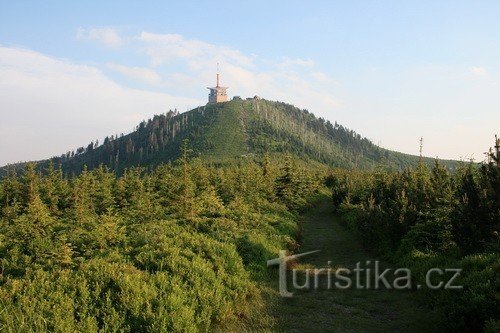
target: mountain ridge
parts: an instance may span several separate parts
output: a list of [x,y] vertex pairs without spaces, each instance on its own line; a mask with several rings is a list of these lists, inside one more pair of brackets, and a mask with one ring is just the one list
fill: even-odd
[[[139,166],[149,167],[175,160],[179,155],[181,143],[187,139],[194,154],[210,161],[221,163],[225,161],[267,153],[273,154],[292,153],[303,159],[310,159],[332,167],[370,169],[379,166],[400,169],[418,165],[419,157],[389,150],[378,146],[354,131],[343,126],[317,117],[311,112],[286,103],[253,98],[245,100],[237,100],[197,107],[181,114],[170,111],[141,122],[134,131],[125,135],[107,137],[101,145],[92,142],[86,147],[80,147],[76,151],[36,162],[39,168],[46,168],[50,162],[61,167],[65,173],[79,173],[85,168],[92,169],[102,164],[118,172],[130,167]],[[0,168],[0,176],[9,170],[21,170],[26,163],[18,163]],[[443,160],[444,164],[451,168],[456,166],[457,161]],[[434,163],[435,159],[423,158],[426,164]]]

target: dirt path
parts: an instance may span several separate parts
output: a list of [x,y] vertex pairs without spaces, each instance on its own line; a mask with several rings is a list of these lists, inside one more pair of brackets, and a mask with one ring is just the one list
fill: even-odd
[[[435,320],[428,309],[423,308],[415,298],[417,291],[377,290],[359,290],[351,289],[341,290],[333,288],[329,290],[325,287],[315,290],[301,291],[293,290],[289,287],[289,291],[294,291],[294,298],[280,298],[277,302],[273,313],[277,323],[275,330],[289,332],[432,332],[436,330]],[[329,200],[324,200],[321,204],[303,216],[303,241],[299,253],[320,249],[320,252],[301,258],[300,267],[306,267],[310,265],[316,267],[326,267],[328,260],[332,262],[331,267],[344,267],[353,269],[358,261],[364,263],[368,260],[377,260],[364,251],[359,241],[334,218]]]

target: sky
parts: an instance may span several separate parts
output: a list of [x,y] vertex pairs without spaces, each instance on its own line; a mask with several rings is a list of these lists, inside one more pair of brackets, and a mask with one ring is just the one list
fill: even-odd
[[500,128],[500,1],[416,1],[346,1],[80,1],[16,1],[0,0],[0,165],[22,161],[37,160],[59,155],[109,135],[131,132],[140,121],[175,108],[182,112],[207,102],[208,87],[214,85],[216,69],[219,61],[222,84],[229,87],[229,96],[255,96],[290,103],[354,130],[382,147],[418,155],[420,136],[424,141],[424,156],[481,161]]

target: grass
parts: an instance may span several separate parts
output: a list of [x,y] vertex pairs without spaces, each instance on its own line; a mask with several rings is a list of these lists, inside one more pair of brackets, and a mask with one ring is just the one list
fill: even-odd
[[[272,315],[275,319],[274,327],[268,329],[272,331],[297,332],[368,332],[432,332],[437,330],[436,317],[418,301],[418,291],[382,290],[329,289],[324,288],[313,291],[296,292],[293,298],[281,298],[277,292],[277,269],[270,273],[273,280],[272,285],[269,289],[269,300],[273,305],[271,309]],[[332,267],[339,266],[353,268],[356,262],[364,262],[368,260],[377,260],[363,249],[358,239],[341,225],[332,212],[332,206],[326,197],[318,206],[302,216],[302,239],[301,246],[298,252],[321,250],[318,253],[304,257],[298,262],[299,267],[325,267],[328,261],[332,262]],[[387,266],[386,262],[381,266]]]

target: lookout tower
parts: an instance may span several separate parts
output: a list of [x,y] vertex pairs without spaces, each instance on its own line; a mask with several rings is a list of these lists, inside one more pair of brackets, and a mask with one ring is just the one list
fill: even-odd
[[213,104],[222,102],[226,102],[228,99],[226,89],[227,91],[228,87],[223,87],[219,85],[219,78],[220,76],[218,66],[217,67],[217,71],[216,86],[214,87],[207,87],[210,91],[209,95],[208,104]]

